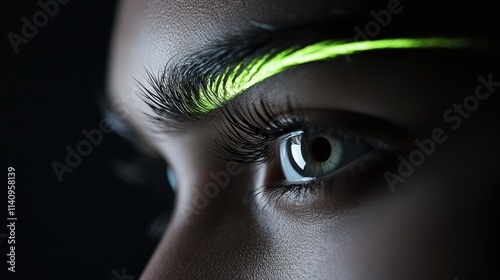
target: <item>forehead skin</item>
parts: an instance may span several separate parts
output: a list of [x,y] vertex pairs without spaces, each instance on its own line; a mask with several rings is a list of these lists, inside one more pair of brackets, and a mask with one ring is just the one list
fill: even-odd
[[[213,181],[207,174],[226,169],[225,163],[208,155],[205,148],[209,128],[174,136],[166,136],[148,143],[173,165],[178,181],[176,209],[165,234],[141,279],[337,279],[453,279],[458,273],[456,255],[466,249],[454,247],[446,237],[448,232],[461,233],[476,226],[473,218],[478,212],[460,211],[462,225],[448,228],[449,213],[459,213],[445,200],[429,199],[429,194],[411,190],[357,208],[347,214],[317,215],[312,211],[284,213],[274,209],[258,209],[245,203],[247,190],[262,182],[264,174],[251,170],[231,178],[230,183],[199,215],[193,215],[183,210],[207,182]],[[120,3],[111,52],[108,85],[109,93],[114,102],[123,103],[126,118],[146,138],[155,137],[142,128],[146,126],[142,113],[150,110],[138,97],[134,79],[144,82],[145,68],[158,71],[169,61],[191,54],[252,21],[281,26],[292,25],[341,17],[354,11],[369,11],[386,5],[387,1],[279,1],[275,0],[237,1],[150,1],[126,0]],[[368,56],[363,63],[322,65],[304,69],[308,72],[293,71],[257,87],[282,99],[288,95],[296,97],[299,104],[307,107],[348,110],[383,118],[418,130],[442,124],[441,113],[454,102],[461,100],[468,92],[457,93],[463,86],[449,82],[472,77],[445,70],[447,62],[426,63],[421,57],[401,61]],[[478,170],[477,162],[494,163],[499,155],[495,148],[498,139],[491,135],[496,118],[491,118],[481,126],[467,126],[455,134],[455,140],[450,141],[412,177],[411,186],[477,186],[489,183],[495,171],[491,166]],[[418,77],[434,68],[439,75]],[[390,77],[390,91],[386,83],[377,82]],[[483,153],[463,147],[481,147]],[[414,65],[414,70],[401,67],[407,63]],[[484,73],[471,71],[473,79]],[[462,235],[458,235],[452,242],[462,242]],[[459,260],[467,263],[475,254]],[[468,206],[474,209],[476,201],[468,201]],[[385,73],[394,66],[398,73]],[[455,159],[458,150],[462,160]],[[478,176],[465,176],[472,171]],[[483,143],[477,139],[491,139]],[[463,202],[455,197],[455,203]]]

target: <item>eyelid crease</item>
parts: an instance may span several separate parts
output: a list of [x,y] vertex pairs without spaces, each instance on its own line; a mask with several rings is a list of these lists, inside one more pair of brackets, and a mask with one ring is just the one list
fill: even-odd
[[219,121],[216,126],[217,134],[208,148],[214,156],[224,160],[236,162],[245,165],[253,165],[268,162],[273,159],[275,141],[288,134],[313,129],[317,132],[325,130],[346,138],[359,140],[381,150],[405,150],[413,137],[404,129],[385,120],[352,112],[309,108],[310,109],[300,108],[289,99],[285,108],[271,106],[268,100],[262,98],[257,102],[249,105],[248,110],[240,110],[245,101],[238,99],[236,103],[231,103],[221,108]]
[[214,77],[210,76],[208,80],[208,86],[200,88],[200,100],[199,105],[196,111],[201,114],[205,114],[219,107],[226,102],[232,99],[246,90],[270,77],[280,73],[294,66],[335,58],[342,55],[349,55],[360,52],[367,51],[387,49],[412,49],[435,48],[462,49],[476,47],[470,40],[463,38],[400,38],[398,39],[387,39],[353,42],[327,40],[308,45],[302,48],[295,46],[275,54],[269,53],[249,61],[242,61],[234,67],[229,67],[221,74]]

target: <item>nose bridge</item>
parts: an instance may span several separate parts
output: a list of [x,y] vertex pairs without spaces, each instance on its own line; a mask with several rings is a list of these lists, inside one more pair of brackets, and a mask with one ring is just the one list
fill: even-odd
[[238,279],[242,276],[262,269],[262,254],[266,254],[266,241],[253,230],[251,217],[241,212],[224,215],[217,211],[215,205],[197,213],[186,212],[185,208],[179,208],[175,211],[168,229],[157,247],[144,272],[140,279]]
[[228,163],[225,167],[220,165],[215,168],[207,169],[199,172],[202,176],[196,175],[183,178],[182,186],[177,190],[174,215],[183,221],[187,221],[191,224],[198,224],[208,228],[213,227],[217,225],[216,221],[230,214],[248,212],[248,208],[246,204],[248,189],[250,186],[248,180],[241,168]]
[[245,202],[248,198],[248,182],[245,178],[245,174],[240,174],[236,168],[232,167],[208,173],[203,178],[194,176],[183,183],[192,183],[189,187],[182,186],[178,189],[175,208],[168,227],[141,277],[143,279],[237,279],[244,275],[251,274],[263,265],[262,254],[267,254],[266,238],[257,230],[258,226],[250,206]]

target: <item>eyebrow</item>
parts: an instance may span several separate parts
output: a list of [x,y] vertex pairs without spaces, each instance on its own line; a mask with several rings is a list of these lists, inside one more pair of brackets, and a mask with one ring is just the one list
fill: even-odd
[[[195,110],[201,113],[207,113],[215,109],[244,91],[268,78],[278,74],[292,67],[308,63],[321,61],[338,57],[344,55],[350,55],[358,52],[388,49],[407,49],[430,48],[447,48],[452,49],[463,48],[468,45],[468,41],[460,38],[456,39],[442,38],[398,38],[356,42],[334,41],[331,40],[318,42],[302,48],[297,48],[293,47],[280,52],[276,54],[267,54],[262,57],[255,58],[248,63],[242,62],[234,67],[228,67],[224,74],[209,78],[208,91],[210,95],[216,95],[216,98],[207,98],[207,94],[200,93],[199,106]],[[216,103],[211,100],[217,99]]]
[[205,48],[197,53],[180,59],[174,63],[167,63],[163,70],[156,74],[146,69],[148,86],[138,82],[142,97],[155,114],[147,114],[152,122],[163,131],[174,131],[200,120],[208,114],[255,85],[290,68],[300,65],[337,58],[340,56],[369,51],[395,49],[461,49],[475,47],[472,41],[462,38],[431,37],[417,38],[393,38],[363,41],[354,41],[350,39],[322,39],[314,34],[321,34],[322,28],[310,28],[279,30],[271,28],[258,28],[242,32]]

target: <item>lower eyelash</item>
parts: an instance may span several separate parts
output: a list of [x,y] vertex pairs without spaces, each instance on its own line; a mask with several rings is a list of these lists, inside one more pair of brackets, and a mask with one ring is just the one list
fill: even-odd
[[392,163],[392,159],[396,158],[396,151],[382,150],[374,150],[365,156],[329,175],[301,183],[265,185],[257,188],[251,195],[258,205],[266,207],[273,203],[278,206],[282,203],[288,205],[293,204],[297,206],[302,207],[317,200],[318,197],[333,201],[332,207],[336,209],[348,208],[362,202],[364,197],[377,189],[370,178],[382,173],[389,168]]

